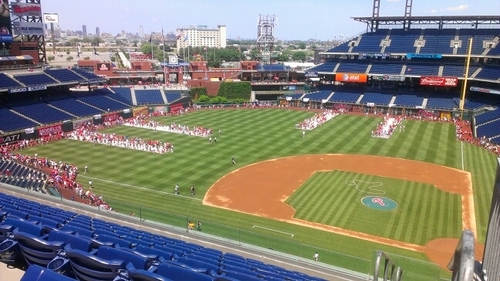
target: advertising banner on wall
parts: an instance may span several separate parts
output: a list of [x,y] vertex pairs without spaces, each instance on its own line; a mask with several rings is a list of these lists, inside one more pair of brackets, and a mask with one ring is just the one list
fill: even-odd
[[0,0],[0,43],[9,43],[13,41],[12,31],[11,24],[11,20],[8,0]]
[[15,2],[11,2],[12,12],[14,15],[23,17],[26,16],[31,16],[42,17],[41,6],[39,3],[31,3]]
[[85,125],[89,124],[93,124],[93,119],[91,118],[85,118],[87,119],[82,119],[74,121],[73,122],[73,130],[79,129],[80,128]]
[[45,127],[38,129],[38,133],[39,137],[42,137],[50,135],[54,135],[60,133],[62,133],[62,125],[60,124],[56,125],[54,125]]
[[140,107],[138,108],[134,108],[133,111],[133,115],[134,117],[139,116],[144,114],[147,115],[148,113],[148,108],[146,107]]
[[43,23],[39,22],[13,22],[13,30],[16,35],[35,35],[39,36],[44,35]]
[[405,77],[404,76],[394,75],[373,75],[375,76],[371,76],[373,80],[384,81],[404,81],[405,79]]
[[336,73],[335,78],[336,81],[347,82],[363,83],[367,82],[367,75],[363,73]]
[[183,109],[183,105],[181,104],[174,104],[170,105],[170,113],[174,114],[178,112]]
[[3,145],[14,143],[20,140],[21,140],[21,133],[16,133],[18,134],[14,134],[2,136],[0,138],[0,146]]
[[432,86],[445,87],[456,87],[458,84],[458,78],[456,77],[446,77],[426,76],[422,76],[420,79],[420,85]]

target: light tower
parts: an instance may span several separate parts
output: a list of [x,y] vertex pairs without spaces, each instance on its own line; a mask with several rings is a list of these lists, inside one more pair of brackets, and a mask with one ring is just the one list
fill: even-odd
[[270,63],[273,53],[276,42],[277,44],[277,40],[274,34],[274,30],[278,23],[278,19],[276,15],[259,15],[258,21],[257,32],[257,49],[258,55],[261,59],[262,62],[266,63]]

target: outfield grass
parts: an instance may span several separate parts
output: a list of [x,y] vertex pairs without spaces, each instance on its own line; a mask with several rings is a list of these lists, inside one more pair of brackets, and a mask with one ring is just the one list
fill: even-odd
[[[301,219],[397,240],[424,246],[428,242],[438,237],[456,237],[461,231],[462,222],[461,211],[461,196],[443,191],[429,184],[343,171],[333,171],[329,172],[317,172],[302,185],[286,202],[295,208],[295,217]],[[398,205],[394,210],[375,210],[362,204],[361,199],[366,196],[382,196],[396,201]],[[359,181],[355,188],[353,181]]]
[[[241,233],[256,233],[253,243],[311,259],[315,247],[323,249],[322,261],[364,272],[368,271],[369,263],[341,260],[334,251],[369,260],[373,250],[378,249],[418,259],[425,259],[425,255],[342,236],[254,216],[247,215],[202,205],[201,200],[209,187],[219,178],[236,168],[267,159],[285,156],[316,153],[353,153],[397,157],[434,163],[457,168],[462,167],[461,146],[455,139],[455,127],[450,124],[410,121],[405,122],[406,132],[397,132],[389,139],[370,138],[370,132],[382,118],[342,115],[307,133],[305,139],[293,126],[314,113],[271,109],[253,110],[224,110],[195,112],[185,116],[157,118],[162,122],[204,127],[223,130],[222,136],[217,135],[218,143],[209,145],[207,139],[130,127],[107,128],[106,132],[172,142],[176,148],[174,153],[161,155],[75,141],[64,140],[28,149],[23,152],[76,164],[80,167],[89,166],[90,174],[80,176],[83,185],[89,178],[93,178],[96,193],[101,194],[117,211],[138,214],[143,212],[147,219],[183,225],[185,217],[204,221],[204,231],[231,238],[242,238]],[[471,171],[474,187],[479,241],[484,241],[495,167],[494,156],[479,148],[466,144],[464,148],[464,169]],[[269,232],[265,233],[252,228],[254,224],[295,234],[293,238]],[[181,196],[173,196],[174,184],[181,185]],[[192,198],[188,196],[191,184],[196,187],[196,196]],[[236,156],[238,165],[230,165],[231,156]],[[389,226],[386,232],[391,233],[396,230]],[[461,233],[453,233],[454,238]]]

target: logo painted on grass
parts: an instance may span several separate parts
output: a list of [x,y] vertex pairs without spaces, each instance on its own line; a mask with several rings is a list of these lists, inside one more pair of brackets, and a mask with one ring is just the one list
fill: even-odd
[[370,208],[376,209],[379,210],[392,210],[396,208],[397,206],[397,202],[391,199],[385,197],[375,196],[368,196],[362,198],[361,201],[364,205]]

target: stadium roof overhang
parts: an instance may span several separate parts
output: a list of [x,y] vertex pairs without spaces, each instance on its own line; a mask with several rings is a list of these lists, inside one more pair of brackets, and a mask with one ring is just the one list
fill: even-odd
[[398,24],[404,28],[408,28],[415,24],[421,25],[430,24],[428,25],[438,25],[441,29],[443,25],[462,24],[470,24],[474,29],[481,25],[500,25],[500,16],[496,15],[470,15],[468,16],[418,16],[406,17],[394,16],[372,17],[351,17],[355,20],[367,24],[369,30],[376,31],[380,26],[387,25],[393,26]]

